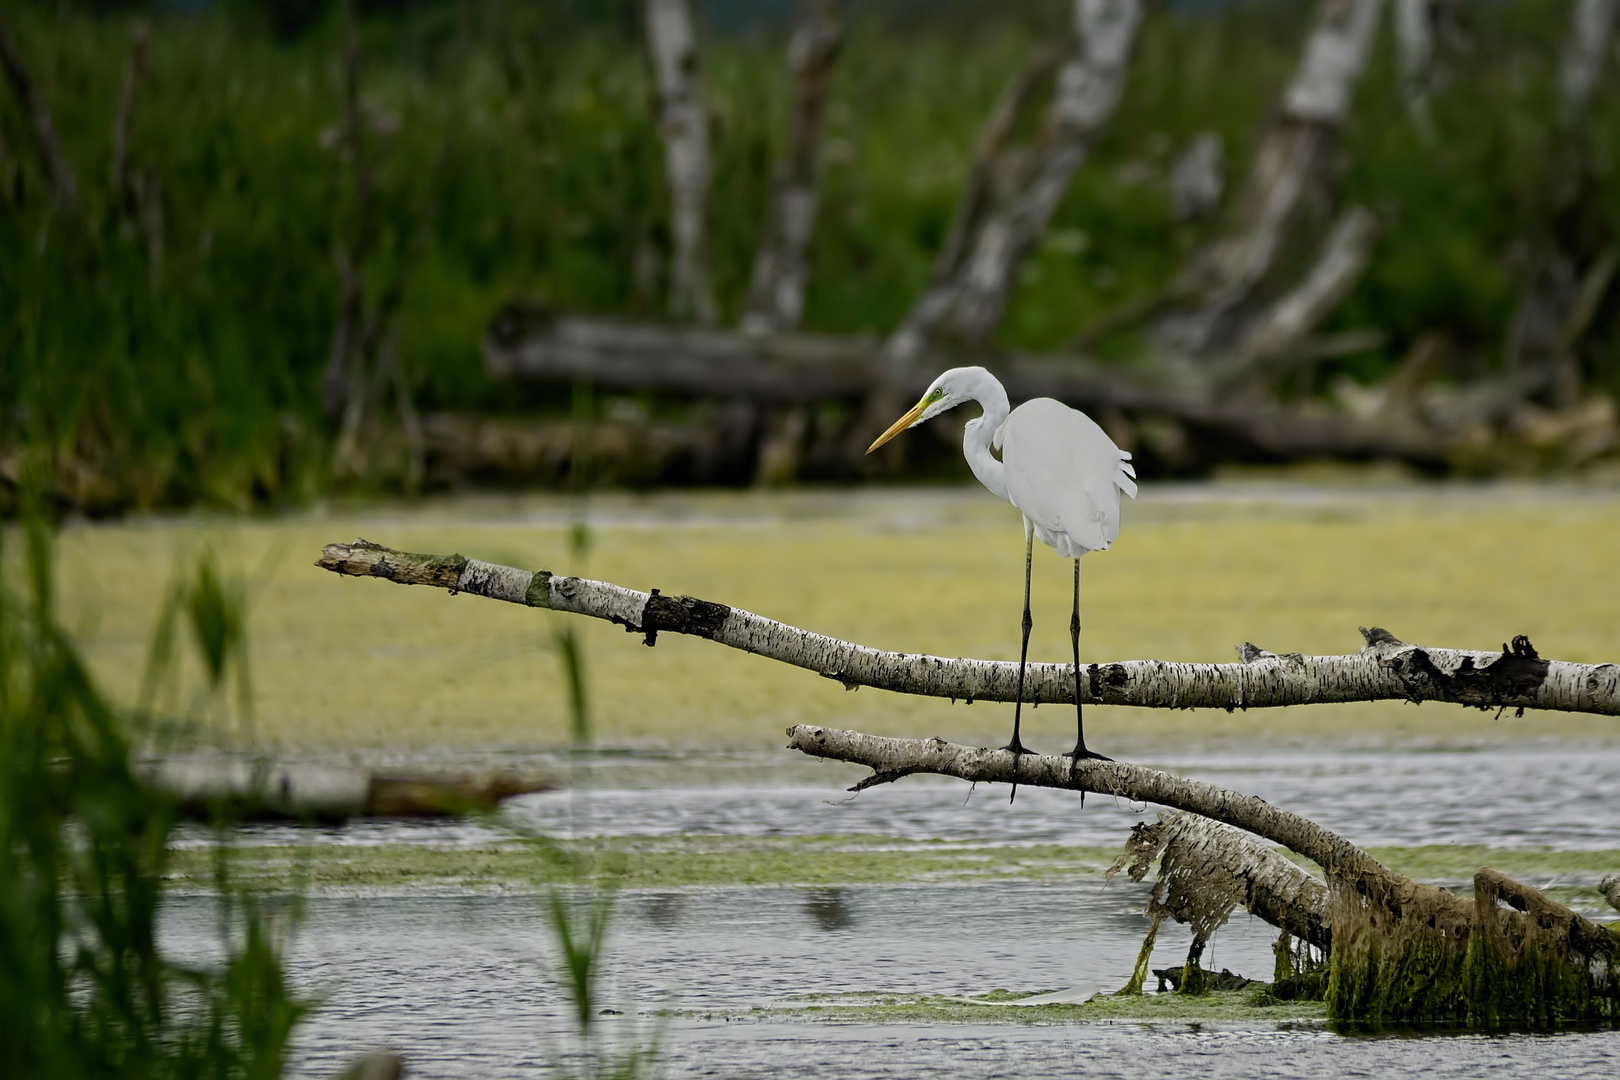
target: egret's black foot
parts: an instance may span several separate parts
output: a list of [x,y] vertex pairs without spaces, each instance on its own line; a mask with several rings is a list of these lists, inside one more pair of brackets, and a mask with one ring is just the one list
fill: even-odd
[[[1112,761],[1113,759],[1089,750],[1081,743],[1073,750],[1064,752],[1061,756],[1070,758],[1070,770],[1069,775],[1071,782],[1074,778],[1076,768],[1081,760],[1089,760]],[[1081,790],[1081,806],[1084,807],[1085,791]]]
[[1014,739],[1000,749],[1011,752],[1015,755],[1011,791],[1008,803],[1015,801],[1017,788],[1017,757],[1024,755],[1033,756],[1035,752],[1026,748],[1015,733]]

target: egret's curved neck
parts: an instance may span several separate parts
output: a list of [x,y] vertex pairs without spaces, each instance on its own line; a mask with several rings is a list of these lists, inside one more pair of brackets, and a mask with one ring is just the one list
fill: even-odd
[[968,397],[978,402],[983,409],[983,415],[968,422],[964,427],[963,448],[964,455],[974,475],[987,489],[1001,499],[1008,498],[1003,463],[994,456],[991,445],[994,434],[1006,420],[1010,410],[1008,395],[1000,382],[985,372],[964,389]]

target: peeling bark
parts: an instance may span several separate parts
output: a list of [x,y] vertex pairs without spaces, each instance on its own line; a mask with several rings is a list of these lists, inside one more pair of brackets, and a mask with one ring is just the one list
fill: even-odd
[[77,182],[57,135],[49,108],[42,93],[29,74],[4,23],[0,21],[0,63],[33,127],[44,175],[53,199],[61,211],[72,214],[77,204]]
[[1604,878],[1600,884],[1599,890],[1610,905],[1620,912],[1620,874],[1611,874]]
[[703,325],[713,325],[719,320],[708,267],[706,213],[711,171],[707,114],[703,94],[698,51],[688,0],[645,0],[646,33],[659,100],[660,126],[665,144],[667,177],[671,196],[671,229],[674,243],[670,279],[669,311],[677,319],[691,318]]
[[776,167],[764,235],[753,268],[749,305],[740,325],[746,333],[764,333],[796,328],[802,319],[808,274],[806,252],[816,219],[820,175],[822,134],[833,69],[842,36],[838,0],[807,0],[804,15],[790,42],[788,62],[794,76],[794,94],[790,117],[788,143]]
[[1123,852],[1105,875],[1106,880],[1123,868],[1133,881],[1141,881],[1158,860],[1160,867],[1148,914],[1192,924],[1196,934],[1207,940],[1237,906],[1326,953],[1332,948],[1328,890],[1325,884],[1244,832],[1195,813],[1164,812],[1156,823],[1135,826]]
[[[1536,708],[1620,716],[1620,666],[1544,661],[1521,635],[1499,653],[1421,647],[1401,642],[1382,629],[1362,630],[1367,644],[1360,654],[1336,656],[1277,655],[1246,645],[1245,663],[1206,664],[1144,660],[1085,665],[1081,682],[1084,702],[1163,708],[1263,708],[1315,703],[1382,700],[1443,701],[1483,708]],[[1018,663],[888,652],[820,635],[712,601],[631,590],[611,583],[504,566],[463,557],[410,554],[361,540],[325,546],[317,566],[345,575],[379,577],[405,584],[427,584],[493,599],[585,615],[616,623],[654,643],[658,632],[690,634],[813,671],[848,687],[867,686],[904,693],[969,700],[1013,701],[1019,675]],[[1027,699],[1073,703],[1074,670],[1071,664],[1029,663],[1025,679]]]

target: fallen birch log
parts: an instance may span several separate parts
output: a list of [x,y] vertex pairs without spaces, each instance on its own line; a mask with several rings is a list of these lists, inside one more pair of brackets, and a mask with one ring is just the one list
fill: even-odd
[[[851,789],[858,791],[920,773],[1105,794],[1199,815],[1291,849],[1324,869],[1324,886],[1235,833],[1185,818],[1172,818],[1151,835],[1139,830],[1121,863],[1159,861],[1163,878],[1154,891],[1153,925],[1137,968],[1144,970],[1159,920],[1166,914],[1192,922],[1195,937],[1181,984],[1190,987],[1204,943],[1238,902],[1284,930],[1280,951],[1293,935],[1330,952],[1325,997],[1331,1018],[1366,1024],[1425,1022],[1476,1026],[1620,1019],[1620,935],[1484,867],[1477,871],[1472,901],[1393,872],[1348,839],[1265,800],[1127,762],[1074,759],[798,725],[789,729],[790,747],[810,755],[864,765],[873,773]],[[802,666],[852,685],[882,685],[915,693],[995,697],[1009,686],[1015,665],[887,653],[817,635],[720,604],[452,556],[413,555],[358,541],[326,546],[317,565],[343,575],[377,577],[597,617],[620,624],[654,645],[658,631],[688,633]],[[1174,665],[1152,662],[1090,666],[1089,692],[1130,687],[1149,695],[1132,703],[1175,707],[1196,703],[1157,684],[1167,670],[1188,669],[1218,684],[1221,669],[1275,673],[1296,684],[1309,682],[1303,671],[1341,665],[1364,668],[1363,696],[1385,678],[1402,687],[1397,697],[1413,697],[1411,678],[1469,704],[1556,701],[1595,712],[1620,713],[1615,666],[1559,665],[1540,659],[1522,637],[1500,655],[1425,649],[1401,643],[1383,631],[1366,631],[1367,649],[1354,657],[1282,658],[1245,645],[1239,665]],[[1040,665],[1050,691],[1065,665]],[[1231,708],[1251,701],[1243,677],[1244,698],[1209,702]],[[1118,667],[1124,673],[1116,683],[1101,671]],[[1435,658],[1456,665],[1443,673]]]
[[383,773],[363,768],[205,756],[181,756],[141,763],[136,770],[148,783],[176,797],[184,814],[207,821],[220,813],[236,819],[276,819],[339,822],[356,818],[443,817],[489,812],[511,796],[549,790],[550,782],[507,772],[484,776],[452,774]]
[[[901,396],[921,394],[940,368],[983,361],[999,375],[1013,400],[1047,395],[1099,416],[1109,409],[1168,416],[1213,437],[1216,442],[1264,458],[1327,457],[1360,460],[1398,460],[1426,469],[1443,468],[1448,460],[1445,442],[1402,427],[1254,398],[1219,397],[1210,386],[1170,384],[1102,365],[1086,357],[1001,354],[991,357],[932,352],[913,361],[896,387],[888,387],[889,367],[880,342],[867,338],[799,333],[761,334],[553,313],[513,303],[495,315],[481,345],[492,377],[564,384],[583,378],[604,389],[664,393],[775,405],[808,405],[839,398],[866,401],[897,389]],[[852,471],[873,432],[860,427],[859,446],[844,464]]]
[[[1219,664],[1141,660],[1083,665],[1082,700],[1087,703],[1146,707],[1244,709],[1374,700],[1441,701],[1481,708],[1533,708],[1620,716],[1620,664],[1595,665],[1543,660],[1523,636],[1499,653],[1416,646],[1374,627],[1362,630],[1367,644],[1358,654],[1331,656],[1276,655],[1246,643],[1239,663]],[[693,635],[813,671],[851,688],[866,686],[902,693],[966,700],[1013,701],[1018,679],[1017,663],[885,651],[818,634],[714,601],[630,589],[612,583],[505,566],[465,557],[413,554],[358,540],[326,545],[316,565],[342,575],[379,578],[593,617],[621,625],[653,645],[661,632]],[[1025,698],[1035,702],[1074,702],[1072,664],[1029,663]]]
[[1149,912],[1154,920],[1129,989],[1139,991],[1159,921],[1166,913],[1191,923],[1195,936],[1181,985],[1188,985],[1205,941],[1238,902],[1288,934],[1300,931],[1329,949],[1325,997],[1330,1018],[1363,1024],[1442,1023],[1484,1028],[1620,1019],[1620,934],[1484,866],[1476,874],[1473,900],[1392,872],[1348,839],[1261,799],[1130,763],[1035,755],[928,740],[891,738],[800,724],[788,730],[790,750],[869,767],[873,774],[850,789],[857,791],[923,772],[975,782],[998,782],[1086,791],[1171,807],[1231,825],[1291,849],[1321,866],[1327,879],[1322,893],[1286,868],[1281,857],[1207,826],[1188,827],[1181,816],[1155,827],[1187,832],[1173,853],[1167,838],[1134,836],[1119,864],[1164,855]]

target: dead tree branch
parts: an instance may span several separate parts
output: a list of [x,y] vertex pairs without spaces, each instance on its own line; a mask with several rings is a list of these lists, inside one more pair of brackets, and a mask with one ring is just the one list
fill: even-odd
[[1221,351],[1232,328],[1226,323],[1272,271],[1291,234],[1302,206],[1318,187],[1340,130],[1348,117],[1354,91],[1367,64],[1383,0],[1323,0],[1299,68],[1282,97],[1280,111],[1256,153],[1229,228],[1221,237],[1198,252],[1170,288],[1171,294],[1195,300],[1189,309],[1172,312],[1161,322],[1160,334],[1174,353],[1196,356]]
[[1072,759],[1054,755],[1014,755],[1010,751],[954,744],[938,738],[925,740],[893,738],[803,724],[788,729],[789,747],[809,755],[865,766],[874,772],[853,791],[923,773],[948,776],[976,783],[1007,783],[1081,791],[1168,807],[1220,821],[1287,847],[1339,877],[1389,879],[1396,876],[1362,849],[1320,825],[1255,797],[1132,763],[1091,760],[1071,764]]
[[1005,146],[1013,122],[1052,61],[1043,57],[1004,94],[980,140],[973,176],[929,286],[890,345],[899,362],[904,362],[937,335],[973,347],[982,346],[999,326],[1018,270],[1119,102],[1141,14],[1140,0],[1074,0],[1075,46],[1057,71],[1052,106],[1035,145],[1016,149]]
[[[802,334],[748,335],[728,331],[562,315],[511,305],[493,319],[482,346],[492,376],[567,383],[582,376],[600,387],[752,401],[772,405],[806,405],[839,398],[870,402],[885,391],[902,396],[919,394],[934,373],[924,361],[938,366],[985,361],[999,374],[1014,400],[1049,395],[1086,411],[1113,408],[1157,413],[1174,418],[1261,456],[1403,460],[1422,468],[1441,467],[1447,458],[1444,443],[1412,429],[1299,409],[1266,400],[1220,400],[1206,385],[1158,382],[1080,357],[1005,354],[990,359],[944,352],[922,354],[904,376],[893,379],[882,346],[871,339]],[[843,440],[855,448],[839,460],[853,471],[874,429],[870,424]]]
[[4,23],[0,21],[0,62],[20,102],[30,118],[38,146],[43,171],[54,201],[65,214],[73,212],[77,204],[77,183],[55,130],[50,111],[42,93],[29,74]]
[[[1085,665],[1082,685],[1084,702],[1147,707],[1247,709],[1318,703],[1379,700],[1442,701],[1482,708],[1535,708],[1620,716],[1620,666],[1542,660],[1523,636],[1498,653],[1413,646],[1377,628],[1363,631],[1367,644],[1359,654],[1336,656],[1276,655],[1246,644],[1236,664],[1182,663],[1147,660]],[[653,644],[660,632],[688,634],[810,670],[849,687],[867,686],[908,694],[968,700],[1013,701],[1017,689],[1018,663],[888,652],[807,631],[727,605],[690,597],[643,592],[606,582],[515,568],[464,557],[410,554],[359,540],[325,547],[316,565],[342,575],[382,578],[404,584],[427,584],[461,593],[583,615],[619,624]],[[1073,665],[1030,663],[1025,682],[1028,700],[1073,703]]]
[[1434,51],[1434,0],[1395,0],[1395,28],[1402,90],[1408,113],[1415,127],[1424,137],[1432,140],[1436,136],[1429,97],[1433,81]]
[[1341,215],[1325,241],[1313,266],[1293,289],[1270,306],[1255,321],[1240,352],[1240,364],[1246,369],[1294,353],[1301,342],[1351,292],[1369,261],[1379,227],[1376,217],[1364,207],[1352,206]]
[[795,81],[787,145],[776,167],[765,230],[753,268],[750,300],[741,325],[750,334],[797,328],[802,318],[808,274],[806,252],[816,219],[821,167],[822,134],[833,69],[842,36],[838,0],[807,0],[803,17],[790,42],[788,60]]
[[117,105],[112,140],[111,187],[113,196],[126,206],[133,205],[134,200],[130,197],[128,171],[130,137],[136,100],[144,76],[148,38],[148,28],[144,22],[137,20],[130,24],[130,51]]
[[1571,16],[1571,25],[1560,70],[1560,86],[1565,121],[1575,121],[1584,115],[1588,101],[1600,77],[1613,34],[1617,14],[1620,14],[1620,0],[1575,0]]
[[665,144],[667,177],[671,198],[671,225],[674,247],[671,269],[669,311],[675,318],[691,318],[703,325],[713,325],[719,320],[708,266],[706,214],[711,171],[707,115],[700,72],[699,55],[688,0],[645,0],[645,25],[657,92],[661,128]]

